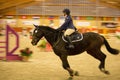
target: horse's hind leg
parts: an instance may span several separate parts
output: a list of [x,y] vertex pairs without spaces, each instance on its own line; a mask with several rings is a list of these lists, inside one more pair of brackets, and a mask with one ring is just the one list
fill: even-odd
[[105,70],[105,63],[106,55],[100,50],[95,49],[97,50],[90,49],[92,50],[88,50],[87,53],[91,55],[95,58],[99,60],[100,62],[99,68],[100,70],[101,71],[106,74],[109,74],[109,71]]

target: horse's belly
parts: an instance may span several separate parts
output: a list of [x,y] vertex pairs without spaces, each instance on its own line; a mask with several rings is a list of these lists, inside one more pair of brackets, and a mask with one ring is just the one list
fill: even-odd
[[82,53],[83,52],[85,51],[81,51],[77,50],[79,51],[72,51],[69,53],[67,54],[72,55],[77,55]]

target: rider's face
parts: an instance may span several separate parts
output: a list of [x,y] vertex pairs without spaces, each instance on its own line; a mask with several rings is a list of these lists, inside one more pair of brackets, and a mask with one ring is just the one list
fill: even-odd
[[64,13],[64,17],[65,16],[68,14]]

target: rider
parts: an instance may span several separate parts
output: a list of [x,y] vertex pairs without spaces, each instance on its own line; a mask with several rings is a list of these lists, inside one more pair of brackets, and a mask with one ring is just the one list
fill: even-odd
[[68,47],[68,48],[72,48],[73,50],[74,46],[72,43],[71,38],[70,40],[70,35],[75,32],[76,29],[74,25],[73,26],[73,21],[70,14],[70,10],[66,8],[66,9],[63,10],[63,11],[65,18],[65,22],[61,25],[62,26],[57,29],[58,30],[63,31],[64,29],[65,33],[64,31],[64,35],[67,39],[69,44]]

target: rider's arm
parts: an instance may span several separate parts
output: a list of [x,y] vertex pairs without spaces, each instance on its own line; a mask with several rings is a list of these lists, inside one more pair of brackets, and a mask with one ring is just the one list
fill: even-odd
[[70,17],[66,17],[65,22],[61,25],[62,26],[57,29],[58,30],[66,30],[69,25],[68,25],[71,20],[71,18]]

